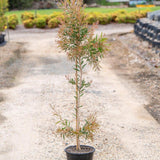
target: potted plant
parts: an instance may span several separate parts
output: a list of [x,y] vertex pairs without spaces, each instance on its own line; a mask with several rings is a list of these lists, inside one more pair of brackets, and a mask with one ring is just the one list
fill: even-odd
[[0,0],[0,44],[3,43],[4,43],[5,39],[4,40],[5,34],[3,34],[3,32],[7,27],[7,19],[4,15],[4,14],[7,10],[8,4],[8,0]]
[[3,32],[6,28],[6,18],[4,16],[0,16],[0,44],[5,42],[5,34]]
[[89,139],[93,140],[93,134],[99,126],[96,121],[96,117],[92,115],[87,118],[84,122],[84,124],[82,127],[80,123],[81,122],[80,113],[80,109],[82,106],[80,102],[81,98],[84,94],[86,89],[91,85],[91,82],[87,82],[83,77],[83,72],[85,68],[88,64],[92,66],[95,70],[100,68],[99,62],[101,58],[103,58],[107,50],[106,39],[103,35],[99,36],[94,36],[94,30],[97,24],[97,23],[91,27],[87,25],[86,16],[84,12],[83,0],[64,0],[62,3],[62,7],[64,11],[63,13],[64,17],[61,21],[60,28],[58,34],[58,43],[60,48],[66,52],[69,59],[75,63],[73,68],[75,72],[75,78],[67,78],[69,82],[75,87],[75,120],[76,126],[75,128],[71,126],[69,120],[63,120],[60,116],[59,126],[56,133],[60,133],[63,137],[68,136],[76,136],[76,145],[67,147],[65,150],[68,160],[92,160],[93,154],[95,150],[94,147],[82,145],[80,145],[80,137],[82,136]]

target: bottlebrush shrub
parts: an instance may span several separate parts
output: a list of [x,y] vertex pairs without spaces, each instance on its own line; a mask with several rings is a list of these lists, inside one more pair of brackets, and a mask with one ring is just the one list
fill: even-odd
[[9,16],[8,17],[8,27],[11,29],[16,29],[16,27],[18,24],[18,17],[14,14]]
[[33,28],[35,24],[34,20],[33,19],[30,19],[23,21],[24,27],[27,28]]
[[58,27],[59,23],[58,19],[56,18],[51,18],[53,19],[49,20],[48,25],[49,28],[54,28]]
[[30,19],[34,19],[34,17],[35,17],[33,13],[29,12],[25,12],[21,14],[21,20],[24,21]]
[[35,20],[35,24],[37,28],[45,28],[46,26],[46,20],[43,18],[36,18]]
[[81,107],[84,107],[80,103],[81,97],[85,94],[85,90],[91,85],[91,81],[87,82],[83,77],[84,70],[87,65],[91,65],[95,70],[100,68],[100,61],[104,56],[106,52],[107,48],[106,42],[106,38],[104,38],[102,34],[99,37],[94,35],[94,30],[96,26],[95,23],[92,27],[88,26],[85,14],[82,0],[65,0],[61,3],[63,3],[64,19],[61,23],[60,28],[58,34],[58,43],[60,48],[65,51],[69,59],[74,62],[73,69],[75,73],[73,78],[67,78],[70,84],[72,84],[75,88],[75,106],[73,109],[75,112],[75,127],[72,126],[69,120],[63,119],[59,115],[60,121],[58,122],[60,126],[57,130],[63,137],[68,136],[76,136],[76,150],[81,150],[80,143],[80,137],[87,138],[93,140],[94,133],[99,126],[94,116],[89,116],[84,122],[80,123],[80,112]]

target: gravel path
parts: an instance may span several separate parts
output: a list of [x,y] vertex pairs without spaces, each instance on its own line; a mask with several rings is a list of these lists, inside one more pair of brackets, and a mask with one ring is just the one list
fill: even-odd
[[[60,136],[55,134],[55,122],[58,120],[54,116],[50,105],[53,105],[61,114],[65,118],[72,120],[73,106],[74,99],[73,96],[73,88],[66,82],[65,75],[72,75],[72,64],[67,59],[65,54],[58,49],[55,41],[57,29],[52,31],[36,30],[31,30],[24,33],[22,28],[19,31],[11,32],[11,41],[20,42],[24,43],[23,49],[25,52],[22,56],[20,64],[20,70],[16,77],[17,84],[10,88],[1,89],[1,91],[6,98],[0,105],[2,114],[5,118],[4,122],[0,124],[0,160],[65,160],[64,148],[68,145],[75,144],[73,139],[62,140]],[[105,58],[102,63],[102,70],[98,72],[93,72],[89,67],[84,74],[86,78],[93,81],[91,88],[87,92],[83,100],[84,107],[81,113],[85,118],[89,112],[97,114],[97,118],[101,126],[98,132],[95,136],[94,142],[89,142],[82,139],[82,144],[89,144],[94,146],[96,149],[94,160],[158,160],[160,151],[160,126],[143,107],[149,103],[148,97],[138,89],[134,83],[117,75],[112,68],[111,64]],[[132,30],[132,26],[115,25],[114,27],[122,28],[116,32],[127,32]],[[112,24],[106,27],[102,26],[95,32],[103,31],[107,34],[111,34]]]

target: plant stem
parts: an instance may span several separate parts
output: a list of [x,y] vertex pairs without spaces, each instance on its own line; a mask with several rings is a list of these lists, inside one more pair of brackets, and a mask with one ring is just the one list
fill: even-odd
[[78,59],[76,56],[76,63],[75,61],[76,67],[76,71],[75,75],[76,83],[76,134],[77,132],[76,137],[76,142],[77,146],[76,144],[76,150],[81,150],[80,145],[79,135],[80,125],[79,110],[79,102],[80,98],[79,100],[80,96],[79,93],[78,78]]

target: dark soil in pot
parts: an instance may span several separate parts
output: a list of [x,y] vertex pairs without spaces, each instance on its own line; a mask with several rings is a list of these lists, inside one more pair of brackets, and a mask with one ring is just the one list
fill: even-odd
[[79,151],[76,150],[76,146],[70,146],[65,149],[65,151],[67,155],[67,160],[93,160],[93,155],[95,151],[94,147],[89,146],[81,145],[81,150]]

